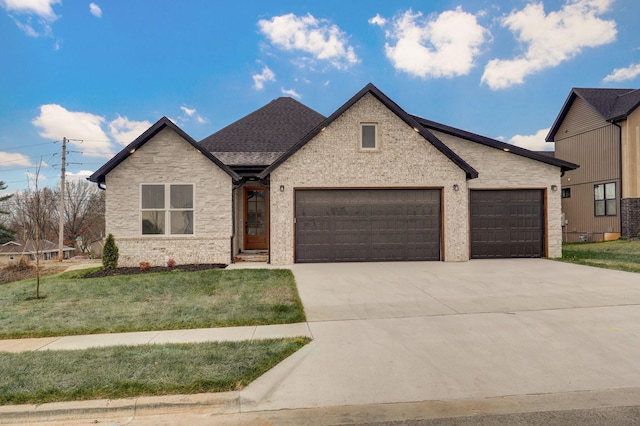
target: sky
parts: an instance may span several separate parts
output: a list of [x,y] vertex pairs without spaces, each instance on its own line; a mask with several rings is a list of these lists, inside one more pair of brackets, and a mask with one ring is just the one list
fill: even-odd
[[544,139],[573,87],[640,88],[640,0],[460,0],[456,1],[364,0],[283,1],[159,0],[0,0],[0,179],[8,186],[0,195],[32,187],[37,172],[39,187],[54,186],[60,182],[62,139],[67,137],[67,179],[84,179],[164,115],[198,141],[277,98],[288,95],[327,117],[370,81],[407,112],[454,127],[535,150],[553,150]]

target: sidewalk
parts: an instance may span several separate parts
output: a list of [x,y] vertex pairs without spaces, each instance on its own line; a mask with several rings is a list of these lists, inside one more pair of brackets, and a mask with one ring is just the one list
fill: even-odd
[[57,350],[77,350],[98,347],[125,345],[135,345],[181,343],[195,343],[225,341],[248,341],[277,338],[302,337],[312,337],[307,322],[303,323],[215,328],[151,331],[139,332],[83,335],[37,338],[29,338],[0,340],[0,352],[16,353],[30,351]]

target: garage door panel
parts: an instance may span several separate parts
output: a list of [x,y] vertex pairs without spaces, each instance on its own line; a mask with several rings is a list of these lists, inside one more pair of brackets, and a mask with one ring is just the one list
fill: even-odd
[[471,213],[471,258],[543,257],[544,252],[544,192],[539,190],[475,190],[470,193]]
[[441,227],[440,210],[440,190],[384,189],[363,189],[359,190],[296,190],[296,262],[380,261],[399,260],[439,260]]

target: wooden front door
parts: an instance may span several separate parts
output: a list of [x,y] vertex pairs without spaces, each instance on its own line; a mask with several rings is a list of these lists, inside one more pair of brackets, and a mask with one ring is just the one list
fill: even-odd
[[260,187],[244,187],[244,246],[245,250],[257,250],[268,249],[269,245],[269,215],[268,188]]

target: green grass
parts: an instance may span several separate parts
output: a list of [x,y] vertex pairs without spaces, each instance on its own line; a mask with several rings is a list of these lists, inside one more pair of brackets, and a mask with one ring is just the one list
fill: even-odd
[[196,272],[170,272],[86,279],[80,277],[87,271],[75,271],[41,278],[40,291],[44,299],[30,300],[35,294],[35,279],[0,285],[0,338],[16,338],[172,329],[202,328],[302,322],[306,319],[291,270],[261,269],[218,270]]
[[640,273],[640,241],[636,240],[632,241],[628,240],[617,240],[613,241],[596,243],[572,243],[563,245],[563,252],[562,261],[579,264],[626,271]]
[[310,339],[299,338],[242,342],[125,346],[72,351],[49,351],[14,354],[0,353],[0,405],[13,404],[36,404],[61,401],[122,398],[147,395],[186,394],[239,390],[306,344]]

